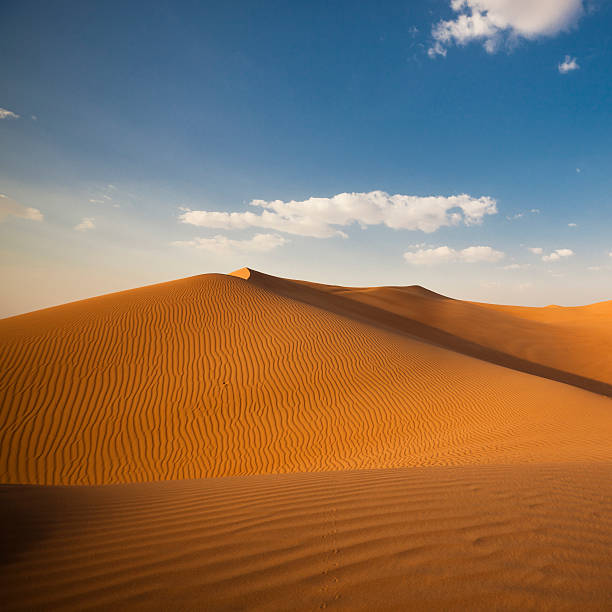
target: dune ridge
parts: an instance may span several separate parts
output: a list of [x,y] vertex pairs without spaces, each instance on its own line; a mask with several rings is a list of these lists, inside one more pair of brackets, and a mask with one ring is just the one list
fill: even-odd
[[[235,275],[204,275],[91,299],[0,321],[0,481],[17,484],[97,484],[272,473],[413,466],[610,460],[612,417],[610,398],[477,359],[391,326],[384,312],[375,320],[357,299],[347,298],[352,310],[339,311],[334,293],[353,291],[310,285],[244,270]],[[403,300],[412,311],[416,299],[447,301],[445,297],[409,287]],[[309,304],[315,290],[318,302]]]

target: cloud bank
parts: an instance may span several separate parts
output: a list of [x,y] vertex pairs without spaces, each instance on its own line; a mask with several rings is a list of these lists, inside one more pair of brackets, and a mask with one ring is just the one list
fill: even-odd
[[175,246],[182,246],[193,247],[218,254],[229,254],[237,252],[242,253],[258,253],[268,252],[287,243],[289,241],[283,237],[276,234],[257,234],[253,238],[245,240],[234,240],[222,235],[217,235],[212,238],[198,238],[187,241],[178,241],[171,243]]
[[39,209],[27,207],[7,196],[3,194],[0,194],[0,223],[10,216],[35,221],[43,221],[43,215]]
[[471,246],[461,250],[456,250],[447,246],[441,246],[436,248],[419,249],[415,251],[408,251],[404,253],[404,259],[409,263],[415,265],[433,265],[442,263],[459,262],[467,263],[496,262],[504,257],[504,253],[496,250],[489,246]]
[[429,57],[446,56],[447,48],[454,44],[462,46],[474,41],[481,42],[488,53],[493,53],[505,42],[512,42],[522,38],[531,40],[543,36],[553,36],[566,29],[576,22],[584,12],[582,0],[451,0],[450,7],[458,15],[453,19],[440,21],[433,26],[432,31],[433,44],[428,51]]
[[461,224],[470,225],[480,224],[485,216],[498,213],[495,199],[485,196],[476,199],[466,194],[451,196],[434,196],[424,197],[398,194],[392,195],[382,191],[373,191],[368,193],[343,193],[327,198],[312,197],[302,201],[275,201],[253,200],[250,205],[262,211],[258,214],[250,211],[242,212],[230,212],[191,210],[183,211],[179,216],[180,222],[197,226],[220,229],[237,229],[262,228],[296,235],[323,238],[337,236],[348,237],[340,228],[357,223],[364,229],[368,226],[382,224],[392,229],[419,230],[430,234],[441,227]]

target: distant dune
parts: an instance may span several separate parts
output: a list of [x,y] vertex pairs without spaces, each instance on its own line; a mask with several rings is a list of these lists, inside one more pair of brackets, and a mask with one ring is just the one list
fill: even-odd
[[[277,278],[245,268],[228,275],[208,274],[89,299],[0,320],[0,483],[3,498],[4,576],[0,581],[11,609],[53,608],[220,609],[483,609],[605,609],[612,589],[612,358],[612,301],[578,308],[524,308],[461,302],[418,287],[345,288]],[[122,483],[122,487],[43,487],[22,485],[103,485]]]

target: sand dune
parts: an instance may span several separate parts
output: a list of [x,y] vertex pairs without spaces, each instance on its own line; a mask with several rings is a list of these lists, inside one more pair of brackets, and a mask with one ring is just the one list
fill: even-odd
[[6,610],[280,610],[608,610],[612,584],[612,363],[608,357],[611,335],[612,302],[576,308],[521,308],[462,302],[416,287],[345,288],[281,279],[243,268],[230,275],[210,274],[89,299],[0,321],[0,590]]
[[26,535],[25,545],[0,571],[0,585],[5,610],[323,610],[559,610],[606,611],[612,586],[612,488],[609,465],[555,464],[523,466],[473,466],[256,476],[97,487],[0,487],[5,515],[0,525]]
[[[0,403],[0,479],[6,483],[61,484],[96,484],[268,473],[413,466],[601,460],[611,459],[612,413],[610,399],[574,387],[495,365],[433,344],[388,323],[383,309],[360,312],[361,304],[351,298],[356,313],[339,310],[331,290],[318,290],[320,302],[312,304],[313,287],[249,272],[249,278],[212,274],[95,298],[0,321]],[[444,300],[421,290],[409,290],[403,301],[410,305],[416,299]]]

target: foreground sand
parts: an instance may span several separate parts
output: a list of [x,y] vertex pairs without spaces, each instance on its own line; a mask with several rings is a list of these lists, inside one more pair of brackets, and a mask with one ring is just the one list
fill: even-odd
[[0,482],[2,550],[0,586],[9,609],[273,609],[608,610],[612,585],[612,361],[608,358],[612,332],[612,302],[575,309],[520,309],[451,300],[418,287],[354,289],[280,279],[245,269],[230,275],[206,275],[85,300],[0,321]]
[[4,507],[3,529],[15,525],[16,542],[0,576],[5,609],[120,610],[428,610],[609,610],[612,587],[612,486],[608,465],[555,465],[446,467],[255,476],[99,487],[0,487]]

